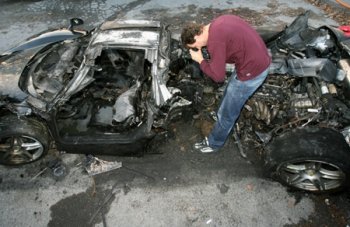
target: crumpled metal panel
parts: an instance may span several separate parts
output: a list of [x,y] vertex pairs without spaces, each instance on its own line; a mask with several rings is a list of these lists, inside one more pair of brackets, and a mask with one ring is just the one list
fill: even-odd
[[290,59],[287,61],[289,66],[288,71],[288,73],[295,76],[308,77],[308,76],[321,78],[326,81],[330,82],[335,80],[336,78],[337,72],[337,68],[335,64],[328,59],[322,58],[317,58],[315,59]]
[[163,104],[172,97],[172,96],[164,83],[159,80],[153,79],[152,84],[153,97],[157,106],[161,106]]
[[138,46],[151,47],[158,46],[159,44],[159,32],[155,31],[146,31],[132,30],[128,29],[130,30],[109,30],[97,33],[96,34],[93,38],[91,44],[91,45],[95,45],[101,43],[105,45],[109,44],[116,45],[123,45]]
[[156,66],[158,65],[153,65],[152,72],[153,77],[152,82],[152,92],[153,98],[157,106],[161,106],[162,105],[168,100],[172,97],[172,96],[167,87],[164,78],[162,77],[163,73],[164,72],[160,72],[158,67]]
[[0,96],[7,96],[12,99],[16,100],[21,101],[27,97],[27,94],[21,90],[19,86],[21,74],[24,68],[32,57],[32,53],[22,52],[0,63]]
[[94,80],[92,77],[87,76],[88,72],[90,71],[91,67],[90,65],[86,64],[86,60],[84,58],[84,61],[76,73],[74,77],[70,82],[65,88],[65,91],[61,93],[62,94],[55,98],[55,102],[50,103],[49,109],[51,109],[57,102],[62,103],[63,103],[67,100],[74,94],[78,92],[84,88]]
[[49,78],[56,78],[60,81],[62,81],[62,78],[60,78],[64,75],[71,64],[72,61],[73,63],[73,58],[75,57],[80,46],[78,42],[72,42],[74,43],[70,43],[64,46],[65,47],[64,51],[61,55],[59,60],[56,65],[55,65],[53,70],[48,72],[47,74]]
[[150,28],[152,27],[157,28],[161,27],[161,23],[158,21],[140,20],[116,20],[112,21],[107,21],[103,23],[100,27],[100,30],[105,30],[123,28]]
[[134,102],[138,88],[140,87],[140,82],[137,82],[136,84],[132,86],[129,90],[126,91],[118,97],[113,108],[113,112],[114,112],[113,116],[113,120],[117,122],[122,122],[128,118],[133,116],[135,113]]
[[343,41],[340,43],[342,47],[346,52],[347,50],[347,52],[350,56],[350,39]]

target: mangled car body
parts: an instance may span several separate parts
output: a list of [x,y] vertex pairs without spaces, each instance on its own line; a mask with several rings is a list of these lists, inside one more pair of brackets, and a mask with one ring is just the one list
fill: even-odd
[[[144,149],[150,140],[166,131],[168,123],[179,117],[189,108],[201,111],[206,98],[202,91],[208,81],[193,74],[198,71],[186,56],[186,52],[171,39],[170,32],[161,23],[153,21],[108,21],[90,32],[81,32],[73,29],[82,22],[73,18],[70,29],[58,30],[35,37],[3,54],[0,59],[1,98],[0,127],[0,164],[16,165],[29,163],[42,157],[53,143],[60,150],[76,153],[127,154]],[[350,171],[350,65],[350,37],[341,29],[328,26],[313,28],[308,27],[308,12],[297,18],[291,25],[281,32],[260,31],[273,58],[268,78],[260,89],[248,100],[237,123],[236,134],[245,145],[261,148],[264,152],[265,167],[271,176],[283,183],[292,187],[309,191],[331,191],[341,189],[349,183]],[[179,74],[179,68],[186,68],[186,63],[193,69],[183,77],[170,76],[170,72]],[[209,95],[220,96],[216,91]],[[176,70],[170,70],[175,64]]]
[[[27,163],[37,160],[47,152],[51,140],[59,150],[70,152],[109,154],[124,154],[142,150],[150,139],[158,132],[164,130],[169,121],[181,113],[181,109],[192,103],[178,95],[179,89],[165,86],[168,74],[170,43],[170,32],[157,21],[108,21],[89,33],[66,29],[43,35],[43,39],[48,36],[55,41],[38,42],[39,36],[16,48],[7,52],[1,58],[0,68],[1,80],[1,148],[0,163],[14,165]],[[71,35],[62,37],[63,32]]]
[[349,129],[350,123],[350,36],[340,28],[328,26],[323,26],[316,29],[308,26],[309,11],[298,17],[292,24],[283,31],[265,40],[271,53],[273,62],[270,69],[270,75],[263,85],[246,104],[237,128],[240,130],[241,138],[263,147],[265,151],[265,167],[272,176],[283,183],[298,189],[310,191],[330,191],[341,188],[349,183],[350,171]]

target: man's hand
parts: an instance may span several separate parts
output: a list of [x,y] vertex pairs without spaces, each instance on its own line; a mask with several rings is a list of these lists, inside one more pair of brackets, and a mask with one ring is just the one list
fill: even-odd
[[189,51],[192,59],[200,64],[201,64],[201,63],[204,59],[201,51],[199,50],[195,51],[191,49]]

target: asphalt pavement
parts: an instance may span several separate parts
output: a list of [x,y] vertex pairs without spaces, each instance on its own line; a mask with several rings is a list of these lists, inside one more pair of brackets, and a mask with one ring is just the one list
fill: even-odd
[[[258,151],[249,150],[248,160],[240,156],[235,144],[231,138],[220,153],[205,155],[197,153],[192,149],[192,144],[200,138],[200,130],[191,119],[188,123],[181,121],[172,126],[172,136],[158,146],[155,152],[139,157],[98,157],[104,160],[121,162],[123,167],[90,177],[84,167],[85,156],[60,152],[52,149],[47,157],[35,163],[16,168],[0,166],[0,226],[158,226],[350,226],[350,195],[346,192],[330,195],[318,195],[290,190],[280,184],[265,177]],[[248,1],[192,0],[165,1],[159,0],[99,0],[95,1],[83,0],[70,1],[36,0],[0,0],[0,53],[31,36],[46,29],[68,26],[69,18],[78,17],[84,19],[86,28],[91,28],[110,18],[155,19],[168,23],[175,37],[180,33],[182,24],[187,21],[208,22],[213,18],[224,13],[233,13],[241,16],[257,27],[282,28],[287,25],[298,15],[308,10],[312,11],[310,25],[317,26],[325,24],[336,25],[340,23],[333,19],[313,1],[295,0]],[[321,1],[337,10],[344,11],[335,1]],[[56,162],[60,168],[49,168],[51,163]]]

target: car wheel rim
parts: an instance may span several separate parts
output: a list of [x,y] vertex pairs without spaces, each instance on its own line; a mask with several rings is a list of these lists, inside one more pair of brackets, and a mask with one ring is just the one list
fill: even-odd
[[42,144],[36,139],[28,136],[12,136],[10,137],[2,138],[0,142],[0,152],[1,162],[5,164],[9,164],[13,165],[22,164],[28,163],[36,160],[42,156],[44,149]]
[[343,171],[337,166],[333,164],[327,162],[312,160],[301,161],[289,162],[282,164],[278,169],[281,179],[289,185],[299,189],[310,191],[325,191],[335,189],[341,187],[345,179],[345,175]]

